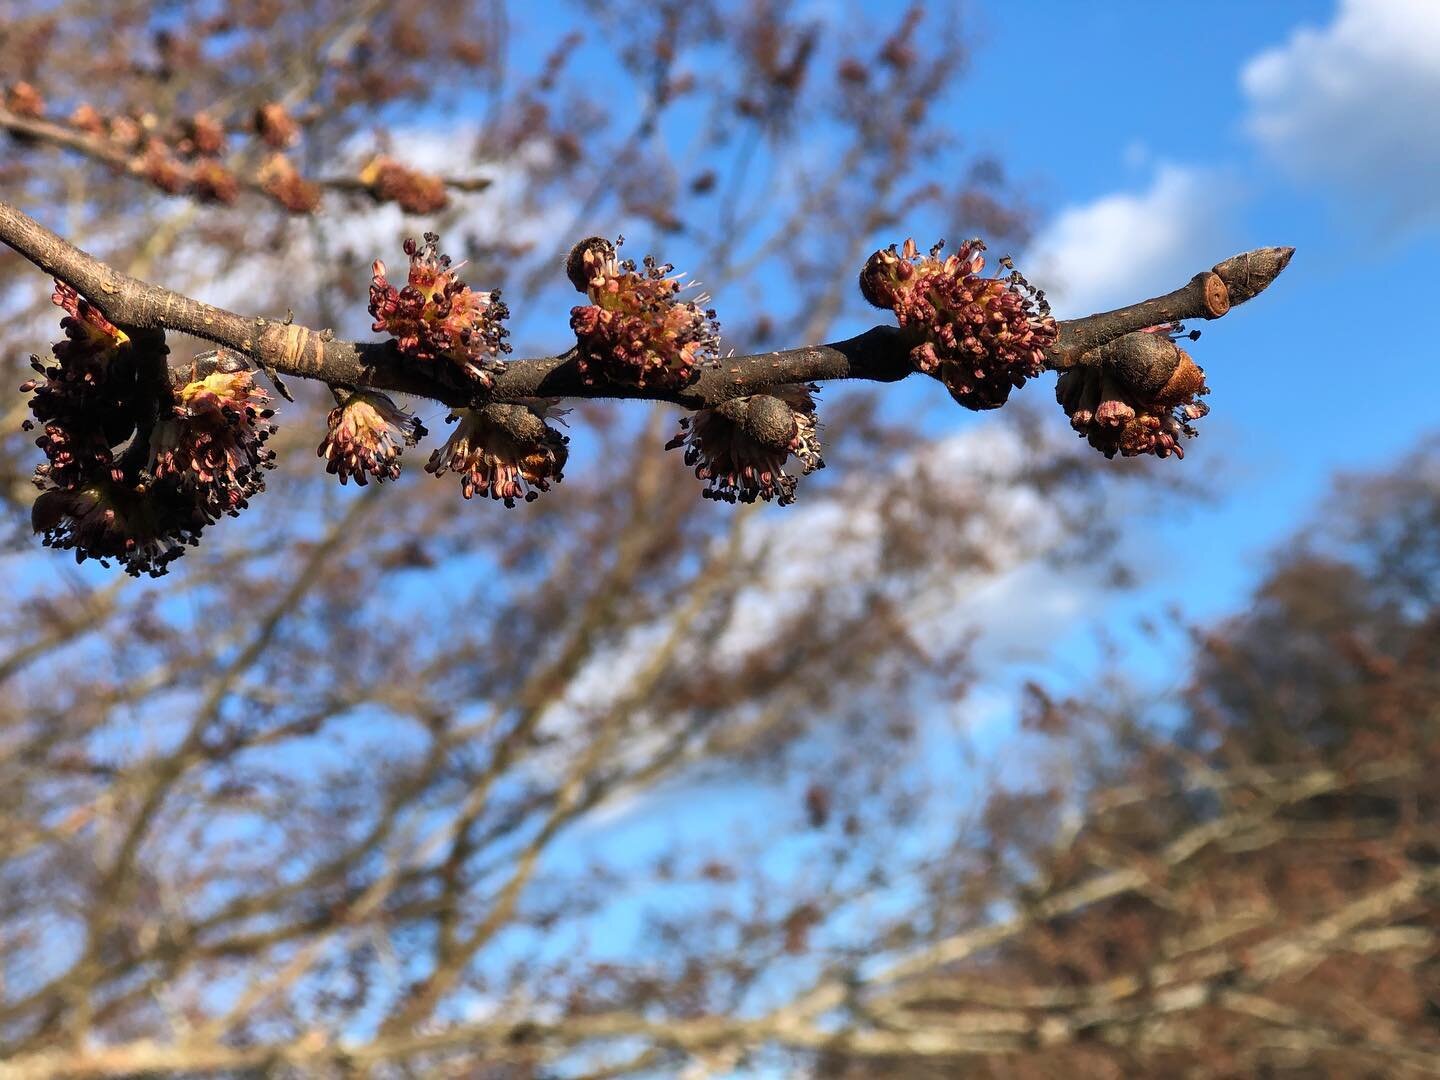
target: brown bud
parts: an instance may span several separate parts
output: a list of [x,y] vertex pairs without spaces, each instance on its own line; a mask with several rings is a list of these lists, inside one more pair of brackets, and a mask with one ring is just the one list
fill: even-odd
[[587,291],[589,282],[594,278],[597,266],[616,257],[616,247],[607,239],[595,235],[581,241],[572,248],[566,260],[566,276],[577,290],[583,293]]
[[1119,378],[1130,392],[1140,398],[1151,399],[1166,387],[1179,366],[1182,351],[1163,333],[1135,332],[1122,336],[1097,350],[1100,363]]
[[775,449],[788,449],[796,435],[798,427],[794,411],[785,402],[767,394],[750,396],[745,418],[745,430],[761,445]]
[[1268,247],[1241,254],[1216,265],[1213,270],[1225,283],[1231,304],[1236,305],[1244,303],[1260,293],[1286,268],[1295,251],[1294,247]]
[[1168,381],[1154,397],[1154,403],[1161,405],[1177,405],[1204,391],[1205,373],[1185,350],[1177,347],[1178,361]]

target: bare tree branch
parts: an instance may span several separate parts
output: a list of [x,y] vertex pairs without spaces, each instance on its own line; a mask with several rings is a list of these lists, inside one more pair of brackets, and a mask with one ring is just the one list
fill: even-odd
[[[474,389],[442,383],[409,362],[390,342],[362,343],[334,339],[332,333],[267,318],[242,316],[122,274],[72,245],[14,207],[0,201],[0,239],[45,272],[77,289],[117,326],[180,331],[230,348],[281,374],[344,386],[396,391],[463,407],[474,399]],[[500,402],[539,397],[578,398],[636,398],[671,401],[691,408],[708,407],[776,385],[849,379],[894,382],[915,371],[903,334],[895,327],[879,326],[844,341],[725,359],[682,390],[665,390],[583,377],[574,358],[567,355],[510,361],[497,377],[491,398]],[[1047,365],[1060,371],[1075,365],[1085,355],[1125,335],[1158,324],[1189,319],[1214,319],[1263,290],[1288,264],[1294,248],[1265,248],[1233,257],[1173,292],[1125,308],[1061,322],[1061,340],[1048,352]]]

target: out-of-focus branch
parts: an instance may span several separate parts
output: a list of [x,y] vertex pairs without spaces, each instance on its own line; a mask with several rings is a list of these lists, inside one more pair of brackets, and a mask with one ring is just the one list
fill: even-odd
[[[18,114],[0,105],[0,130],[20,139],[40,143],[79,154],[86,158],[137,178],[146,177],[148,168],[146,154],[100,135],[55,120]],[[336,193],[354,195],[374,195],[375,185],[360,175],[306,178],[305,183]],[[245,169],[231,172],[238,188],[252,195],[272,197],[261,169]],[[447,190],[467,193],[483,191],[494,183],[490,177],[435,176],[435,180]]]
[[[281,374],[339,385],[397,391],[463,407],[473,399],[473,388],[447,384],[410,365],[391,343],[362,343],[334,339],[330,332],[260,317],[245,317],[125,275],[77,248],[15,208],[0,201],[0,239],[48,274],[74,287],[116,325],[185,332],[230,348]],[[568,355],[511,361],[496,378],[492,399],[506,401],[538,397],[581,398],[617,397],[672,401],[696,409],[784,384],[851,379],[893,383],[915,370],[904,335],[895,327],[879,326],[840,342],[728,358],[680,390],[639,387],[583,373],[574,357]],[[1148,326],[1188,319],[1214,319],[1263,290],[1288,264],[1293,248],[1265,248],[1235,256],[1171,293],[1124,308],[1062,322],[1060,341],[1048,351],[1047,366],[1061,370],[1086,361],[1102,346]]]
[[[1032,903],[1021,914],[982,930],[947,939],[833,995],[827,986],[775,1011],[750,1018],[713,1015],[655,1021],[624,1009],[557,1020],[498,1019],[418,1033],[392,1026],[370,1041],[345,1044],[300,1038],[282,1043],[238,1046],[207,1037],[163,1045],[149,1041],[62,1055],[48,1052],[17,1056],[0,1067],[0,1080],[45,1080],[179,1070],[207,1073],[264,1066],[321,1067],[342,1062],[365,1065],[420,1059],[464,1048],[491,1047],[497,1059],[520,1052],[547,1058],[582,1047],[631,1038],[691,1056],[769,1044],[801,1051],[831,1051],[859,1057],[958,1058],[1020,1052],[1094,1038],[1106,1043],[1196,1049],[1187,1026],[1197,1009],[1220,1010],[1263,1021],[1277,1043],[1311,1050],[1340,1047],[1378,1063],[1392,1062],[1427,1075],[1436,1072],[1415,1049],[1378,1031],[1363,1039],[1336,1036],[1302,1010],[1266,996],[1271,985],[1339,954],[1428,953],[1435,947],[1433,930],[1405,924],[1440,886],[1440,868],[1404,869],[1388,882],[1298,923],[1279,916],[1221,920],[1200,939],[1177,940],[1145,970],[1091,985],[1008,987],[969,978],[957,962],[1009,939],[1027,927],[1147,886],[1159,867],[1173,870],[1232,838],[1254,836],[1278,843],[1298,804],[1411,774],[1413,760],[1381,760],[1344,774],[1326,769],[1245,778],[1260,801],[1251,808],[1222,815],[1175,838],[1151,865],[1107,873]],[[856,1008],[861,1022],[835,1027],[826,1017],[836,1008]],[[1176,790],[1206,786],[1192,777]],[[587,756],[571,781],[594,761]]]

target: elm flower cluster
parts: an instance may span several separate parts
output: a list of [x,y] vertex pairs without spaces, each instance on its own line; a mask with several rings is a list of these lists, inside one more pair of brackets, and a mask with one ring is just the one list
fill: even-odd
[[152,490],[103,477],[90,480],[74,488],[46,488],[32,506],[32,526],[46,547],[75,551],[77,563],[92,557],[108,567],[113,558],[134,577],[146,572],[154,578],[165,574],[169,564],[182,555],[186,547],[198,544],[200,534],[210,520],[199,507],[171,486]]
[[163,334],[118,329],[72,288],[57,282],[52,300],[66,312],[61,324],[65,338],[52,346],[54,364],[31,359],[38,376],[20,387],[32,395],[26,428],[42,427],[36,442],[48,460],[36,468],[34,480],[40,491],[32,508],[32,525],[47,547],[74,551],[78,563],[92,557],[107,565],[115,559],[132,575],[147,573],[157,576],[196,539],[207,522],[202,512],[170,485],[155,485],[139,471],[143,463],[128,452],[138,439],[139,422],[159,409],[157,396],[167,388],[146,382],[141,373],[164,372],[166,349]]
[[900,326],[914,343],[910,355],[917,369],[942,381],[956,401],[969,409],[984,410],[1004,406],[1012,391],[1043,371],[1045,351],[1058,339],[1058,329],[1042,292],[1036,290],[1004,259],[1008,275],[983,278],[985,244],[977,239],[965,243],[959,251],[941,259],[942,242],[932,247],[928,256],[921,256],[912,238],[897,252],[894,246],[871,255],[860,275],[860,290],[872,305],[894,311]]
[[317,449],[317,455],[327,460],[327,472],[337,475],[342,485],[353,477],[358,486],[365,486],[372,475],[379,482],[398,478],[401,468],[399,460],[403,448],[413,446],[427,433],[423,424],[385,395],[374,391],[356,391],[329,413],[327,434]]
[[374,158],[362,169],[359,178],[373,199],[380,203],[395,202],[404,212],[415,214],[433,214],[445,209],[449,201],[444,181],[440,177],[410,168],[391,158],[382,155]]
[[701,368],[715,364],[719,348],[719,325],[715,311],[698,306],[709,298],[702,293],[692,300],[680,300],[677,295],[687,286],[671,264],[660,264],[650,255],[643,260],[643,270],[632,260],[617,260],[616,246],[603,238],[591,237],[574,246],[567,261],[567,275],[578,291],[585,293],[591,303],[572,308],[570,324],[577,338],[577,362],[582,376],[588,384],[600,377],[640,387],[680,388],[693,381]]
[[[21,391],[32,394],[29,404],[33,419],[25,421],[24,429],[42,428],[36,443],[48,460],[36,470],[36,484],[44,488],[74,489],[89,477],[108,476],[116,469],[112,447],[124,441],[135,428],[134,407],[138,389],[135,358],[138,345],[130,335],[111,324],[96,308],[69,287],[58,282],[51,300],[67,312],[61,323],[66,338],[51,347],[56,363],[48,365],[33,357],[31,363],[39,376],[22,384]],[[140,345],[164,349],[163,339],[143,334]]]
[[401,353],[420,361],[453,363],[471,382],[488,389],[499,366],[496,356],[509,351],[508,331],[503,324],[509,313],[498,292],[476,292],[459,280],[448,256],[440,255],[436,233],[425,233],[423,242],[407,239],[403,248],[410,261],[407,283],[398,289],[387,280],[385,263],[374,261],[369,310],[374,319],[373,330],[390,333]]
[[252,126],[256,134],[272,149],[283,150],[292,146],[299,140],[299,125],[281,102],[267,102],[259,107],[253,115]]
[[247,507],[249,498],[264,490],[264,471],[273,467],[275,454],[265,445],[275,428],[269,421],[273,414],[266,392],[255,383],[254,373],[230,357],[221,370],[188,382],[175,393],[171,411],[154,426],[151,436],[149,470],[156,482],[170,482],[187,494],[211,522],[223,515],[234,516]]
[[291,160],[281,153],[273,153],[260,167],[257,178],[264,192],[289,211],[298,214],[308,214],[317,209],[321,201],[321,190],[318,185],[303,178]]
[[1108,458],[1149,455],[1184,458],[1183,440],[1197,434],[1192,422],[1205,416],[1210,408],[1198,398],[1209,392],[1204,372],[1172,338],[1181,328],[1162,326],[1127,336],[1101,350],[1094,363],[1081,363],[1061,373],[1055,394],[1077,433]]
[[816,416],[815,384],[772,387],[765,393],[732,399],[680,419],[678,433],[666,444],[666,449],[684,448],[684,461],[706,485],[703,496],[717,501],[751,503],[761,500],[787,505],[794,502],[797,478],[784,470],[791,456],[797,458],[804,476],[824,466]]
[[561,480],[568,455],[568,438],[545,422],[548,417],[560,415],[549,398],[507,404],[493,403],[454,412],[448,420],[457,424],[444,445],[433,453],[425,469],[438,477],[448,471],[459,475],[464,499],[470,499],[477,493],[514,508],[517,498],[529,502]]

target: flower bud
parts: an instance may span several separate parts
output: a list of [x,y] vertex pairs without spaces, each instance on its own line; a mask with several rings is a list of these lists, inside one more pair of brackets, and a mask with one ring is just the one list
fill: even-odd
[[1064,371],[1057,382],[1056,395],[1076,431],[1107,458],[1149,455],[1184,458],[1183,440],[1197,434],[1192,423],[1210,411],[1198,397],[1208,393],[1204,372],[1169,335],[1181,328],[1159,327],[1127,335],[1095,352],[1092,362],[1080,363]]

